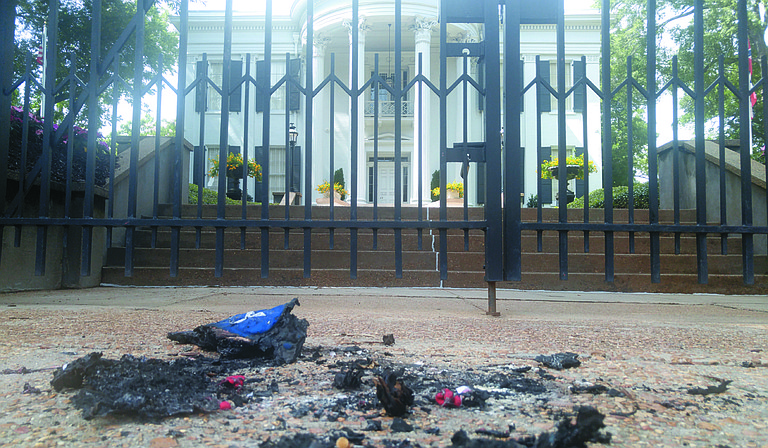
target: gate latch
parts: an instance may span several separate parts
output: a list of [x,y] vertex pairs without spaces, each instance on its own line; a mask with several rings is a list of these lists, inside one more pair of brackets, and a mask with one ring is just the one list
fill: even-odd
[[485,142],[468,142],[466,143],[455,143],[453,148],[447,148],[446,155],[446,162],[453,162],[462,163],[461,174],[462,179],[466,179],[469,171],[469,162],[482,163],[486,163],[485,150],[486,145]]

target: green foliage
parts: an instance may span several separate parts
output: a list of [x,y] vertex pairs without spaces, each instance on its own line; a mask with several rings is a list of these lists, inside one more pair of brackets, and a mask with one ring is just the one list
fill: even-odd
[[333,181],[335,186],[337,184],[341,186],[341,190],[345,192],[341,195],[341,200],[345,200],[346,198],[346,187],[344,179],[343,169],[339,167],[334,173],[334,177]]
[[[92,2],[88,0],[60,0],[56,70],[56,85],[69,75],[70,60],[74,63],[77,77],[87,83],[90,78],[91,54]],[[148,84],[149,80],[159,72],[170,73],[176,64],[178,49],[178,34],[170,24],[170,7],[174,7],[173,2],[166,1],[159,6],[151,6],[146,14],[145,26],[144,67],[144,83]],[[14,79],[19,79],[25,71],[25,61],[28,54],[36,55],[42,43],[43,30],[48,16],[48,2],[37,0],[18,0],[16,8],[17,15],[15,37],[18,50],[14,62]],[[103,0],[100,54],[102,58],[110,51],[136,12],[136,0]],[[125,43],[120,54],[120,76],[127,80],[134,80],[135,37],[131,36]],[[99,97],[100,116],[105,113],[112,101],[112,87]],[[41,101],[40,91],[36,87],[33,93],[32,110],[39,109]],[[99,83],[104,84],[113,73],[114,64],[109,63]],[[42,66],[36,64],[33,55],[32,68],[37,79],[42,79]],[[87,103],[77,118],[77,122],[83,125],[87,115]],[[65,112],[63,102],[57,109],[55,120],[60,121]],[[161,54],[164,60],[162,70],[159,64]],[[125,97],[128,92],[124,88],[119,93]],[[19,98],[15,96],[13,101],[18,102]]]
[[[634,209],[648,209],[650,204],[649,187],[648,183],[638,183],[634,185],[633,197],[634,197]],[[617,186],[612,188],[613,196],[613,207],[617,209],[627,209],[629,206],[629,186]],[[589,195],[589,208],[605,208],[605,193],[604,189],[593,190]],[[568,204],[568,208],[584,208],[584,197],[580,197]]]
[[[439,170],[435,170],[432,175],[432,177],[430,187],[430,189],[433,193],[435,188],[439,188],[440,178],[440,174]],[[431,199],[433,202],[438,200],[439,196],[432,193],[431,195]]]
[[[214,205],[218,204],[218,193],[212,189],[203,188],[202,204],[207,205]],[[196,184],[189,184],[189,204],[198,204],[198,188]],[[227,197],[225,198],[226,204],[235,205],[241,204],[241,202]]]
[[[148,111],[144,111],[144,114],[141,119],[140,132],[140,136],[154,136],[156,133],[156,119]],[[164,119],[162,119],[161,124],[160,135],[172,137],[175,136],[176,130],[176,122]],[[132,135],[132,121],[130,120],[118,126],[118,135]]]
[[530,208],[534,208],[538,207],[538,195],[533,195],[533,194],[529,196],[529,197],[526,204],[526,207]]
[[[649,87],[646,72],[647,0],[611,0],[611,89],[615,88],[628,77],[628,57],[632,58],[630,75],[644,88]],[[694,30],[692,1],[686,0],[657,0],[657,32],[659,42],[662,37],[678,49],[657,46],[657,74],[654,81],[657,89],[669,81],[673,74],[673,54],[679,58],[677,68],[680,81],[694,90]],[[710,86],[719,75],[719,57],[723,57],[725,77],[735,86],[739,87],[737,23],[737,0],[713,0],[705,2],[704,19],[704,86]],[[611,107],[613,178],[613,185],[626,185],[635,175],[628,172],[627,88],[623,87],[614,98]],[[647,126],[644,116],[646,110],[645,99],[635,90],[632,95],[632,119],[634,167],[636,171],[647,173]],[[753,84],[762,77],[760,59],[768,55],[768,50],[764,37],[768,24],[760,19],[757,0],[747,0],[748,32],[752,47],[753,62]],[[724,132],[726,139],[739,139],[739,106],[737,98],[726,89],[724,105],[725,109]],[[716,89],[705,98],[705,130],[707,138],[717,138],[719,131],[719,96]],[[762,106],[764,98],[760,89],[751,124],[753,137],[752,153],[760,158],[764,140]],[[684,111],[679,121],[682,125],[694,123],[694,101],[687,95],[681,93],[680,104]]]

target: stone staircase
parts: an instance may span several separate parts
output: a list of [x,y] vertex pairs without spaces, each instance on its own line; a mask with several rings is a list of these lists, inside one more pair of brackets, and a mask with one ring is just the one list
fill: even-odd
[[[225,233],[224,269],[222,277],[215,277],[215,231],[210,228],[203,228],[198,236],[194,228],[181,231],[179,275],[170,278],[170,230],[161,228],[156,231],[154,246],[151,229],[137,229],[133,276],[125,277],[124,248],[110,248],[107,254],[107,264],[102,272],[102,282],[106,284],[152,286],[324,286],[395,287],[463,287],[484,288],[484,232],[477,230],[470,231],[452,230],[448,232],[448,279],[441,282],[437,266],[438,232],[422,231],[420,247],[416,230],[402,230],[402,276],[398,279],[395,272],[395,233],[388,229],[358,229],[357,279],[350,278],[350,230],[313,229],[311,240],[311,278],[304,278],[304,236],[302,230],[272,229],[269,233],[269,272],[267,278],[262,278],[261,229],[228,229]],[[522,239],[522,282],[498,282],[498,288],[549,290],[691,293],[768,294],[768,256],[755,256],[756,285],[744,286],[741,274],[742,265],[740,237],[728,238],[728,255],[722,255],[719,235],[708,238],[708,284],[701,285],[697,282],[695,236],[682,234],[679,239],[679,254],[675,253],[675,235],[666,233],[661,236],[661,283],[650,283],[650,239],[647,233],[634,234],[634,251],[630,251],[630,236],[626,233],[615,233],[615,282],[605,283],[604,238],[602,232],[592,232],[588,239],[589,252],[585,252],[584,232],[569,232],[568,280],[559,280],[558,232],[543,232],[540,241],[535,231],[526,231]],[[329,220],[330,207],[313,207],[313,220]],[[402,220],[418,220],[418,208],[402,207]],[[349,220],[349,207],[334,207],[334,220]],[[227,206],[226,219],[241,219],[241,206]],[[358,220],[373,220],[373,208],[359,207]],[[288,209],[290,219],[303,219],[304,207],[292,206]],[[285,207],[271,206],[270,215],[273,219],[285,219]],[[393,219],[393,208],[378,208],[378,220]],[[542,221],[557,221],[558,210],[547,209],[543,211]],[[614,210],[614,223],[627,222],[627,210]],[[449,220],[463,219],[463,208],[449,208]],[[569,210],[569,221],[583,222],[583,210]],[[523,221],[536,221],[536,209],[523,209]],[[482,220],[483,208],[469,209],[469,220]],[[590,222],[603,222],[602,210],[590,210]],[[647,210],[636,210],[635,223],[648,222]],[[257,219],[261,213],[259,205],[247,209],[248,219]],[[422,212],[423,221],[436,217],[440,210],[433,208]],[[660,222],[673,223],[672,211],[660,211]],[[196,217],[197,206],[183,206],[184,217]],[[203,217],[215,217],[216,206],[204,206]],[[694,222],[694,211],[683,211],[681,222]],[[160,215],[170,216],[170,206],[164,206]]]

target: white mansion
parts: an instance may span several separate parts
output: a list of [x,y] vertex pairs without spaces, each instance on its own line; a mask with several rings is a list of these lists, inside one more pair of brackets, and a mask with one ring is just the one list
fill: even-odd
[[[359,99],[357,116],[353,118],[350,97],[342,87],[327,84],[314,99],[312,130],[305,126],[304,95],[289,94],[286,83],[275,91],[268,106],[256,97],[256,88],[241,86],[231,98],[229,118],[229,150],[242,150],[247,134],[248,158],[254,157],[254,148],[262,146],[263,114],[270,113],[270,192],[285,191],[287,135],[287,123],[295,123],[301,155],[293,167],[301,173],[311,169],[313,198],[313,203],[318,196],[315,186],[330,178],[330,155],[333,148],[335,170],[342,167],[348,189],[356,181],[359,204],[373,202],[374,145],[378,154],[378,204],[415,203],[421,194],[426,204],[433,172],[439,169],[439,98],[425,86],[420,98],[414,86],[402,100],[401,173],[395,173],[395,102],[385,88],[378,91],[378,123],[374,122],[374,90],[369,88]],[[401,73],[395,73],[395,33],[394,0],[360,0],[358,44],[359,64],[352,68],[352,12],[349,0],[314,0],[314,45],[309,49],[306,43],[306,0],[296,0],[288,16],[274,16],[271,27],[272,61],[269,77],[264,74],[265,16],[234,13],[231,57],[236,78],[248,72],[253,79],[267,79],[275,86],[289,70],[305,88],[306,70],[312,70],[315,90],[332,73],[347,86],[351,86],[351,74],[357,71],[361,86],[372,77],[378,61],[378,74],[391,83],[399,77],[404,87],[418,74],[418,55],[422,54],[422,73],[438,87],[440,67],[439,0],[402,0]],[[521,123],[521,141],[524,148],[524,197],[537,193],[538,150],[546,158],[557,151],[557,100],[539,101],[542,134],[539,149],[537,135],[537,93],[534,86],[525,95]],[[565,12],[566,90],[582,72],[598,86],[600,55],[600,11]],[[189,15],[187,77],[189,85],[204,69],[204,54],[210,80],[220,86],[223,71],[224,11],[191,11]],[[580,154],[586,146],[590,158],[600,169],[600,103],[597,96],[590,91],[585,96],[570,95],[565,104],[568,153]],[[206,173],[212,158],[218,158],[221,119],[221,96],[214,88],[187,95],[184,138],[199,146],[200,126],[204,122]],[[540,58],[541,75],[556,88],[556,30],[554,25],[521,25],[521,52],[524,63],[524,85],[528,85],[536,76],[536,56]],[[471,85],[466,106],[462,87],[457,89],[448,97],[448,147],[464,139],[464,112],[466,107],[468,141],[484,141],[484,107],[480,96]],[[481,24],[448,24],[449,42],[475,42],[483,40]],[[483,201],[478,194],[478,174],[484,171],[472,168],[469,174],[467,195],[470,205]],[[357,179],[351,179],[352,121],[358,120]],[[449,86],[464,72],[464,58],[449,58],[447,75]],[[472,57],[467,65],[470,76],[478,81],[483,75],[483,63]],[[446,174],[447,182],[460,181],[461,164],[450,163]],[[304,138],[312,138],[312,167],[304,167]],[[554,204],[554,185],[546,180],[541,203]],[[590,175],[590,189],[602,188],[600,173]],[[402,175],[402,198],[395,198],[395,179]],[[304,174],[294,174],[303,195],[306,189]],[[588,131],[584,140],[582,108],[587,108]],[[569,188],[581,196],[580,187],[572,180]],[[215,186],[217,179],[206,177],[204,183]],[[423,178],[423,188],[419,192],[418,175]]]

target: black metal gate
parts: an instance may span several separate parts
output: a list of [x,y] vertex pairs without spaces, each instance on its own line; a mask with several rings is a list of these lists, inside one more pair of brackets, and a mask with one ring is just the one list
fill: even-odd
[[[187,79],[189,2],[182,0],[179,12],[178,82],[172,87],[177,96],[175,150],[166,167],[155,157],[152,197],[144,196],[139,175],[141,106],[133,107],[127,182],[124,214],[114,210],[118,132],[113,122],[110,148],[101,151],[96,131],[100,126],[99,99],[111,92],[114,122],[120,89],[129,91],[136,106],[148,90],[171,84],[162,74],[145,81],[144,25],[152,0],[137,0],[136,14],[117,42],[104,54],[99,51],[102,0],[92,1],[93,42],[87,83],[75,77],[74,65],[66,82],[57,82],[55,70],[61,51],[57,46],[58,0],[49,0],[45,85],[33,78],[30,57],[23,77],[13,80],[12,64],[3,64],[0,115],[0,229],[15,228],[14,245],[20,246],[23,226],[36,228],[36,275],[45,275],[50,228],[81,229],[81,276],[91,275],[94,229],[106,229],[106,246],[112,246],[114,232],[124,232],[126,277],[133,275],[136,228],[171,229],[170,277],[178,275],[181,229],[197,229],[198,242],[203,228],[216,229],[215,273],[221,277],[225,264],[225,232],[239,231],[245,249],[247,228],[261,230],[261,278],[270,276],[270,230],[284,229],[287,246],[289,231],[303,232],[303,276],[312,276],[312,233],[321,230],[330,232],[332,244],[335,229],[350,230],[349,276],[357,278],[358,231],[388,229],[395,233],[395,276],[403,276],[402,231],[411,230],[421,232],[433,230],[439,233],[439,278],[449,276],[447,238],[450,230],[485,231],[485,271],[490,293],[489,312],[495,312],[495,282],[522,280],[521,236],[526,231],[558,233],[560,279],[568,279],[568,232],[584,232],[585,252],[589,251],[589,235],[601,232],[605,237],[605,281],[614,281],[614,233],[649,233],[651,282],[660,282],[659,237],[662,233],[696,234],[699,283],[708,282],[707,235],[720,236],[724,252],[729,234],[741,236],[744,284],[755,283],[754,236],[768,233],[767,225],[755,225],[748,126],[741,126],[741,223],[726,222],[726,184],[720,183],[721,222],[707,221],[704,96],[728,90],[740,100],[740,123],[749,122],[749,96],[754,92],[768,93],[768,86],[761,79],[749,87],[746,0],[739,0],[739,86],[731,85],[722,73],[712,86],[704,85],[703,46],[703,0],[695,1],[695,84],[692,89],[676,77],[658,89],[656,64],[655,1],[648,3],[647,89],[630,79],[611,86],[611,64],[602,64],[601,80],[589,79],[584,70],[566,89],[564,1],[485,0],[478,2],[443,0],[439,6],[440,52],[439,83],[424,75],[422,55],[417,56],[415,77],[402,79],[403,0],[394,0],[394,78],[381,77],[377,54],[374,71],[368,80],[352,68],[348,85],[337,76],[333,54],[330,75],[319,81],[308,66],[301,77],[289,53],[285,59],[285,75],[274,81],[257,72],[273,73],[273,1],[267,0],[262,56],[253,75],[250,53],[242,64],[223,63],[220,80],[208,74],[208,56],[203,54],[194,80]],[[527,223],[522,217],[524,147],[520,134],[522,105],[526,95],[551,96],[557,101],[558,169],[566,173],[566,102],[569,97],[597,97],[602,103],[602,148],[583,147],[584,191],[589,191],[589,159],[601,160],[603,185],[613,185],[611,154],[611,101],[622,88],[641,94],[648,107],[649,223],[634,222],[632,181],[629,192],[629,221],[615,223],[612,189],[605,188],[603,220],[590,219],[589,201],[584,201],[583,222],[569,222],[566,201],[560,201],[557,222],[544,222],[539,201],[537,220]],[[218,172],[216,217],[204,216],[201,192],[195,218],[183,215],[184,148],[188,139],[201,151],[205,145],[206,113],[199,113],[198,135],[185,135],[190,100],[199,107],[211,93],[220,97],[219,148],[230,148],[230,112],[236,110],[247,124],[266,103],[260,122],[261,135],[249,135],[249,126],[244,126],[242,164],[258,159],[263,179],[256,199],[267,205],[270,201],[270,146],[273,141],[269,102],[282,88],[285,92],[285,198],[297,192],[304,196],[303,217],[292,214],[291,200],[284,200],[284,208],[261,207],[257,219],[248,216],[249,182],[243,184],[240,218],[226,216],[227,169]],[[658,150],[655,137],[656,98],[666,90],[676,93],[680,87],[696,102],[695,178],[696,225],[680,225],[679,170],[674,169],[675,224],[660,224]],[[440,202],[438,219],[425,219],[424,175],[409,181],[418,184],[414,218],[403,218],[403,116],[406,96],[435,97],[439,103],[439,134]],[[329,179],[334,177],[334,114],[339,90],[349,104],[350,203],[348,216],[341,220],[331,198],[327,218],[313,214],[313,158],[329,156]],[[520,26],[528,24],[556,24],[556,85],[551,85],[537,62],[536,77],[525,85],[521,67]],[[386,91],[393,102],[394,200],[392,217],[380,218],[378,205],[380,91]],[[484,217],[470,219],[468,198],[463,199],[463,219],[449,219],[446,194],[448,163],[460,163],[465,191],[471,164],[482,166]],[[33,161],[27,134],[31,121],[29,99],[34,87],[46,97],[44,116],[54,117],[54,105],[63,103],[67,115],[57,127],[50,119],[41,122],[41,150]],[[360,189],[361,159],[367,155],[361,141],[360,100],[368,91],[373,99],[372,193]],[[13,60],[14,2],[3,2],[0,12],[0,61]],[[482,142],[471,142],[467,128],[468,92],[474,90],[484,99]],[[360,0],[351,1],[350,67],[358,67],[360,60]],[[329,155],[314,152],[313,122],[327,112],[330,122]],[[480,42],[449,42],[449,24],[483,24]],[[65,136],[78,134],[77,122],[87,122],[89,132],[80,168],[71,137],[62,156],[57,152]],[[226,0],[222,61],[233,59],[233,0]],[[160,217],[159,177],[162,170],[171,171],[171,218]],[[134,79],[121,79],[118,68],[125,43],[135,38]],[[306,130],[302,151],[296,152],[289,117],[294,107],[302,111]],[[301,30],[309,55],[316,41],[314,2],[306,2],[306,21]],[[611,55],[609,0],[602,0],[602,60]],[[463,113],[463,140],[455,143],[448,140],[448,119]],[[61,216],[51,215],[51,193],[60,191],[65,198]],[[18,148],[9,148],[14,118],[19,122],[24,134]],[[202,193],[204,168],[198,151],[192,177]],[[103,187],[108,203],[104,217],[94,213],[96,197]],[[483,59],[483,74],[474,79],[467,71],[469,59]],[[463,61],[463,73],[449,81],[448,60]],[[324,91],[330,95],[329,109],[317,115],[316,100]],[[414,127],[423,132],[426,116],[420,108],[414,112]],[[82,213],[72,213],[72,199],[82,189]],[[449,110],[450,95],[462,97],[463,111]],[[568,194],[567,178],[560,175],[556,190],[562,198]],[[408,163],[421,165],[425,149],[420,145]],[[370,202],[372,214],[360,219],[360,204]],[[217,166],[227,166],[228,151],[219,150]],[[584,142],[588,131],[587,107],[582,108]],[[152,202],[151,215],[138,212],[141,203]],[[32,198],[37,210],[31,214],[23,208]],[[541,105],[537,102],[538,132],[541,139]],[[537,196],[545,192],[538,171]],[[156,136],[153,146],[159,152],[162,140]],[[673,141],[676,165],[679,141]],[[13,112],[12,101],[24,104]],[[249,104],[254,90],[257,105]],[[719,148],[726,148],[721,134]],[[725,172],[723,155],[719,170]],[[762,106],[768,116],[768,100]],[[252,148],[259,142],[261,153]]]

